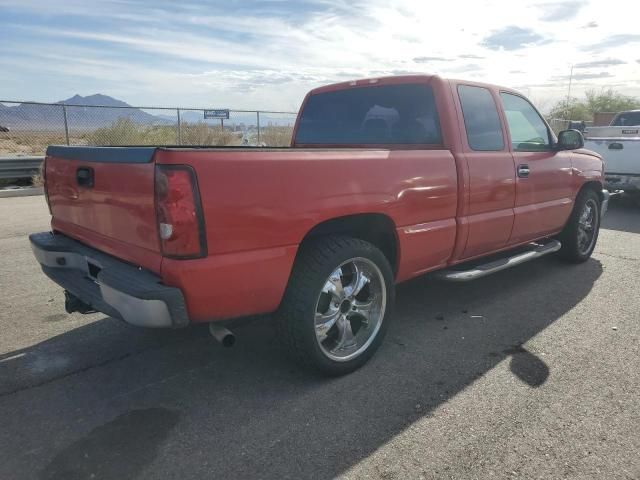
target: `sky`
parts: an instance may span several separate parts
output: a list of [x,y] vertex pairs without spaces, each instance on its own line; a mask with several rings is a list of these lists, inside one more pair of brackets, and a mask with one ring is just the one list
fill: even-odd
[[567,93],[570,72],[573,64],[572,94],[581,95],[585,90],[611,87],[627,95],[640,96],[640,32],[637,0],[588,0],[553,2],[542,0],[479,1],[373,0],[320,0],[302,1],[280,0],[169,1],[103,0],[0,0],[0,100],[58,101],[75,95],[105,94],[138,106],[173,106],[296,111],[308,90],[323,84],[362,78],[413,73],[426,73],[493,83],[516,88],[533,99],[544,112]]

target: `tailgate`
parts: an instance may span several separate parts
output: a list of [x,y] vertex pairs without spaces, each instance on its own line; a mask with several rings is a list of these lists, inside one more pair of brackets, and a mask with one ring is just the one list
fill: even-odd
[[640,175],[640,138],[589,138],[585,140],[585,148],[598,153],[603,157],[605,166],[605,173],[609,174],[616,173],[614,174]]
[[52,229],[119,258],[155,272],[160,272],[161,257],[154,202],[154,147],[79,147],[53,146],[48,148],[45,166],[45,176],[49,203],[52,215]]
[[640,126],[603,126],[601,127],[588,127],[584,133],[585,138],[636,138],[640,137]]

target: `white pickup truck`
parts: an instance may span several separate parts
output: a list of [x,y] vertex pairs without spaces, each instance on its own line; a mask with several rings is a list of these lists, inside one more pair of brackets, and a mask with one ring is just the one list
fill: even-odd
[[585,148],[597,152],[605,159],[605,187],[611,191],[624,191],[630,193],[640,194],[640,110],[619,112],[613,119],[609,126],[599,127],[590,127],[585,130]]

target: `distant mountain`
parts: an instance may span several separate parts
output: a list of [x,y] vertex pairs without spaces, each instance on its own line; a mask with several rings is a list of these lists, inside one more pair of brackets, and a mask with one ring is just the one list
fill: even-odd
[[131,106],[125,102],[103,94],[97,94],[86,96],[81,96],[77,94],[72,97],[55,103],[60,104],[65,104],[69,105],[71,104],[95,106],[129,107]]
[[[204,116],[202,111],[181,111],[181,122],[196,123],[204,121]],[[177,122],[177,115],[176,111],[168,112],[170,111],[164,111],[167,112],[156,116],[170,122],[175,123]],[[216,120],[216,123],[219,124],[219,120]],[[209,123],[209,120],[206,121]]]
[[[70,131],[87,130],[108,126],[122,118],[126,118],[136,123],[145,124],[163,124],[172,123],[167,120],[143,111],[137,108],[117,108],[121,107],[131,107],[127,103],[109,96],[100,94],[85,96],[76,95],[53,105],[44,105],[23,103],[15,106],[0,105],[0,124],[12,130],[64,130],[64,118],[62,104],[66,104],[68,126]],[[116,107],[114,108],[101,108],[103,107]]]

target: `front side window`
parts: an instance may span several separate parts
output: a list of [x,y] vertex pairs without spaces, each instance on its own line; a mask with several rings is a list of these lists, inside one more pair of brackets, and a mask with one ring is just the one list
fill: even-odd
[[298,144],[326,145],[401,144],[434,144],[438,145],[442,143],[439,123],[432,89],[426,85],[412,84],[394,85],[366,86],[316,94],[309,97],[301,114],[295,141]]
[[504,93],[500,93],[511,138],[512,147],[516,151],[540,151],[549,150],[551,146],[549,131],[543,119],[528,101],[519,96],[502,92]]
[[468,142],[471,149],[477,151],[500,151],[504,149],[504,143],[501,123],[499,117],[496,105],[490,91],[486,88],[466,85],[458,85],[458,94],[460,99]]

